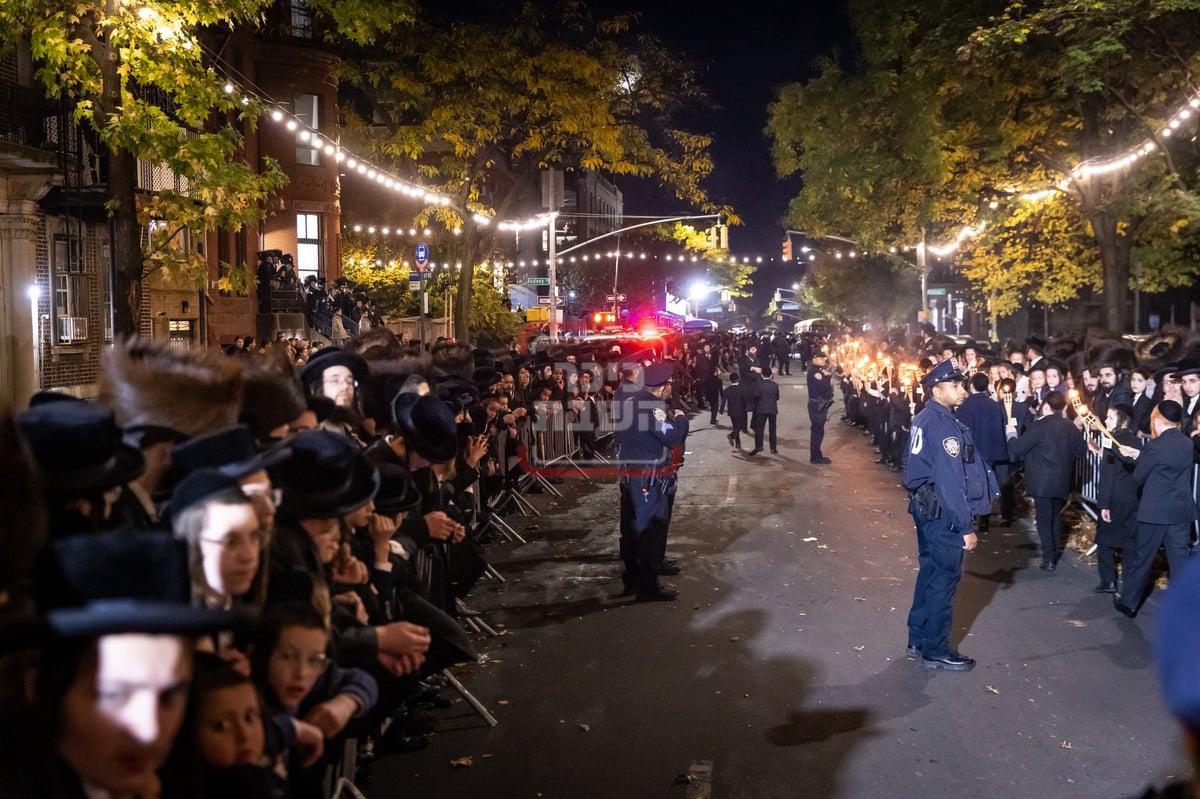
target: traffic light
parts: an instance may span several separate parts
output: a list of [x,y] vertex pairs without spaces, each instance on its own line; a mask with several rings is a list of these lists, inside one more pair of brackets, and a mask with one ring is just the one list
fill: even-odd
[[784,261],[791,261],[793,256],[792,251],[792,244],[790,236],[786,236],[782,243],[782,256]]

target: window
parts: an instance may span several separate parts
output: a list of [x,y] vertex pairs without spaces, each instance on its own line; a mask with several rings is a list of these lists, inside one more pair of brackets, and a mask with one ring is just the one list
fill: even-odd
[[53,259],[51,266],[51,285],[53,304],[52,345],[83,343],[88,339],[88,275],[83,273],[82,243],[80,237],[58,234],[54,236]]
[[313,22],[313,12],[309,0],[290,0],[290,32],[293,37],[301,39],[310,40],[314,39]]
[[321,266],[323,249],[322,220],[319,214],[303,214],[297,214],[297,242],[296,263],[299,279],[301,283],[310,275],[319,276]]
[[[298,122],[315,132],[320,129],[319,108],[319,98],[312,94],[297,94],[294,100],[295,115]],[[296,149],[296,164],[320,165],[320,149],[299,145]]]

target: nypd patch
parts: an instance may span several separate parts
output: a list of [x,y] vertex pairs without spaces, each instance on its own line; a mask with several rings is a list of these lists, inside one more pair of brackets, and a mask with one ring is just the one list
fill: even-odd
[[655,418],[659,423],[667,421],[667,415],[665,410],[661,408],[656,408],[653,412]]
[[943,439],[942,445],[947,454],[953,457],[958,457],[960,452],[960,440],[953,436]]

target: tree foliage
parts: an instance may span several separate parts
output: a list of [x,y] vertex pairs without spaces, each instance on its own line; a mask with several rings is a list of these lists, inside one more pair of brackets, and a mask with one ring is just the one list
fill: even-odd
[[913,265],[898,257],[882,253],[837,259],[825,257],[813,262],[801,284],[800,297],[805,305],[812,307],[822,315],[847,321],[871,323],[874,329],[883,329],[906,320],[921,305],[919,276]]
[[[860,49],[853,57],[823,63],[815,79],[802,86],[783,87],[771,109],[768,131],[779,173],[803,172],[806,184],[790,208],[789,225],[854,237],[867,246],[914,243],[923,229],[932,243],[942,241],[964,224],[989,223],[987,232],[964,250],[963,263],[980,303],[1008,311],[1029,300],[1065,301],[1086,285],[1103,291],[1107,328],[1122,328],[1132,258],[1145,265],[1144,286],[1179,285],[1195,275],[1197,148],[1187,137],[1161,135],[1169,115],[1190,96],[1190,76],[1200,64],[1200,0],[974,0],[960,4],[946,0],[863,0],[851,4]],[[1121,155],[1147,139],[1156,144],[1155,154],[1130,167],[1088,176],[1072,168],[1081,163]],[[1058,187],[1061,201],[1028,205],[1027,194]]]
[[[706,100],[688,68],[649,37],[633,35],[629,17],[594,18],[582,3],[568,2],[555,14],[525,4],[515,16],[485,22],[425,22],[390,38],[385,45],[352,60],[343,76],[362,90],[371,124],[356,131],[403,174],[408,173],[455,199],[458,208],[511,219],[536,212],[540,207],[540,174],[544,169],[585,170],[657,181],[690,207],[717,212],[701,184],[712,170],[708,136],[686,130],[673,120],[681,109]],[[478,227],[471,216],[444,209],[426,211],[423,219],[437,214],[463,227],[463,261],[475,264],[493,249],[494,230]],[[464,270],[458,293],[458,336],[468,338],[465,322],[473,291],[471,273]]]

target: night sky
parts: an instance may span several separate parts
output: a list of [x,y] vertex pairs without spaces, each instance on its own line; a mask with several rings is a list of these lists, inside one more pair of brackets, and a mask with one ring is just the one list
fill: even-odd
[[[742,218],[745,225],[730,229],[730,248],[736,253],[779,256],[788,201],[800,191],[801,183],[795,176],[784,181],[776,176],[766,135],[767,106],[774,98],[775,86],[807,79],[816,58],[847,49],[850,38],[844,0],[780,2],[746,0],[725,5],[721,11],[701,11],[699,4],[648,3],[640,9],[642,29],[654,33],[672,49],[683,52],[701,67],[701,81],[720,108],[689,123],[689,129],[714,135],[712,152],[716,168],[708,184],[712,198],[732,206]],[[626,191],[626,213],[655,213],[659,210],[639,206],[646,200],[635,191]],[[595,8],[630,9],[631,4],[614,1],[590,4]]]

